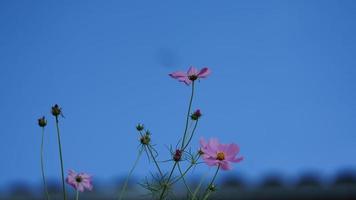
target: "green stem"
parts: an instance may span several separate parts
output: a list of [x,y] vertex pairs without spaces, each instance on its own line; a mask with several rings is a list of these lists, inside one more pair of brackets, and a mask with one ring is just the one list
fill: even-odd
[[178,168],[182,178],[184,184],[188,191],[190,196],[194,195],[192,193],[192,192],[186,182],[183,174],[180,166],[178,162]]
[[203,200],[207,200],[211,192],[210,189],[214,182],[217,176],[218,172],[220,168],[220,164],[219,164],[217,169],[213,177],[213,178],[207,188],[205,192],[205,194]]
[[163,189],[159,199],[162,200],[163,198],[169,183],[175,168],[177,166],[177,162],[175,162],[170,173],[166,183],[167,183]]
[[119,200],[121,200],[126,190],[129,179],[131,176],[134,170],[137,165],[140,158],[144,149],[143,150],[143,146],[139,151],[139,152],[133,166],[130,171],[129,174],[126,179],[121,191],[119,196]]
[[195,198],[203,183],[205,179],[208,174],[207,172],[204,176],[202,176],[201,180],[200,180],[198,185],[194,191],[192,199],[193,200],[197,199]]
[[41,147],[40,152],[41,150],[41,169],[43,181],[44,188],[44,192],[46,195],[46,199],[49,200],[49,195],[46,181],[44,169],[44,163],[43,159],[44,155],[43,156],[44,152],[44,133],[45,131],[43,126],[42,131]]
[[186,120],[185,130],[183,136],[181,148],[182,150],[184,146],[187,131],[188,127],[189,117],[190,117],[191,107],[193,99],[194,93],[194,82],[195,84],[194,80],[192,83],[192,87],[190,99],[188,109]]
[[[185,140],[188,128],[189,119],[191,110],[192,103],[194,95],[194,84],[195,82],[193,80],[192,85],[191,95],[190,97],[188,109],[187,114],[186,120],[184,133],[183,135],[181,148],[182,150],[185,145]],[[159,199],[162,200],[166,191],[167,188],[172,175],[174,171],[176,166],[177,166],[177,162],[175,162],[172,168],[169,176],[167,180],[167,186],[164,187],[161,194]]]
[[60,136],[59,125],[58,116],[56,116],[56,125],[58,141],[60,157],[61,171],[62,182],[63,196],[64,200],[66,200],[67,199],[66,194],[65,186],[64,175],[63,163],[62,150]]
[[183,152],[186,148],[187,148],[193,137],[193,136],[198,124],[198,120],[197,119],[193,129],[189,139],[188,140],[186,144],[182,149]]
[[[195,163],[191,163],[189,167],[185,170],[183,174],[180,174],[182,175],[175,180],[171,182],[173,183],[171,183],[172,185],[177,182],[184,176],[186,175],[191,168],[195,165],[197,164]],[[193,159],[196,161],[199,159],[200,155],[199,153],[196,158],[194,157]]]
[[76,200],[79,200],[79,190],[77,190],[76,193]]
[[162,178],[163,176],[163,174],[161,170],[155,157],[153,154],[152,149],[150,148],[154,148],[150,145],[147,145],[147,147],[152,158]]

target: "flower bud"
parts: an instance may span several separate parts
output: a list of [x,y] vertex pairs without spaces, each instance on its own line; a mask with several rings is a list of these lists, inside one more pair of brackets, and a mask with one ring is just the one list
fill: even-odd
[[200,149],[199,148],[198,153],[199,155],[203,155],[205,153]]
[[51,112],[53,116],[57,117],[62,114],[61,108],[56,104],[52,107],[52,108]]
[[144,129],[144,125],[140,123],[136,125],[137,132],[138,131],[142,131]]
[[38,125],[41,127],[45,127],[47,125],[47,121],[44,116],[43,117],[38,119]]
[[150,135],[146,133],[146,134],[141,137],[140,140],[141,144],[146,145],[148,145],[149,144],[151,139],[150,140]]
[[174,155],[173,156],[173,160],[177,162],[181,160],[182,155],[182,151],[178,149],[177,149]]
[[216,186],[212,184],[209,186],[209,190],[213,192],[217,190]]
[[200,109],[198,109],[191,115],[191,119],[194,120],[198,120],[202,115]]

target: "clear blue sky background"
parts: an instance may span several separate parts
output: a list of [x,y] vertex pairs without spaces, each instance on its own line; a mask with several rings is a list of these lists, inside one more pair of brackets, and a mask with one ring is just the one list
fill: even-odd
[[[208,66],[214,71],[211,76],[198,84],[194,108],[201,108],[204,115],[194,142],[196,148],[198,137],[218,137],[223,142],[237,142],[241,147],[241,152],[246,158],[244,162],[235,166],[234,172],[256,180],[270,171],[293,177],[310,169],[328,177],[345,168],[356,169],[356,25],[356,1],[280,1],[63,1],[0,1],[0,152],[0,187],[19,180],[40,184],[39,152],[41,132],[36,119],[45,114],[50,121],[46,134],[46,163],[49,176],[56,179],[60,174],[54,122],[49,109],[55,103],[61,104],[66,117],[61,122],[65,167],[92,173],[97,179],[108,180],[127,173],[135,157],[138,137],[134,129],[136,122],[143,122],[153,132],[153,140],[161,151],[166,151],[165,145],[174,144],[182,133],[190,88],[166,76],[169,72],[187,69],[189,65]],[[148,175],[148,170],[143,160],[137,170],[135,175]]]

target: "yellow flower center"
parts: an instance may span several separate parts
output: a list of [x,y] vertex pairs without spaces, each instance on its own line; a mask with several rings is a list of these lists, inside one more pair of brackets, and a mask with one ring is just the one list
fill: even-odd
[[217,158],[216,159],[221,161],[225,159],[225,156],[223,152],[218,152],[217,154]]

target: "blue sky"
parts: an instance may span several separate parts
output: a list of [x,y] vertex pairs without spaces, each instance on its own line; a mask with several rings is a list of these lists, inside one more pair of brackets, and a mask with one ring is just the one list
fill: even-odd
[[[204,115],[193,143],[198,148],[198,137],[217,137],[223,142],[234,142],[239,144],[246,161],[235,166],[234,172],[256,180],[270,172],[276,172],[293,177],[310,169],[328,177],[345,168],[356,169],[356,58],[356,1],[319,1],[155,1],[0,1],[0,108],[1,112],[0,119],[0,187],[16,181],[40,183],[39,149],[41,133],[36,119],[45,114],[49,121],[46,131],[46,164],[48,177],[57,178],[60,174],[54,121],[50,114],[50,107],[57,102],[62,107],[66,118],[61,120],[65,167],[92,173],[97,179],[108,180],[127,173],[135,157],[138,137],[134,127],[137,122],[143,122],[153,133],[153,141],[161,152],[167,151],[164,145],[174,144],[182,133],[189,92],[189,88],[166,75],[174,70],[186,70],[191,64],[198,67],[209,66],[213,72],[211,76],[198,84],[194,108],[201,108]],[[149,174],[144,158],[136,172],[136,176]],[[164,160],[167,153],[161,153]]]

